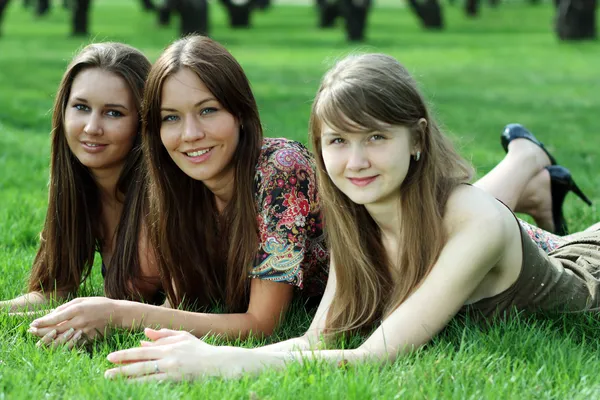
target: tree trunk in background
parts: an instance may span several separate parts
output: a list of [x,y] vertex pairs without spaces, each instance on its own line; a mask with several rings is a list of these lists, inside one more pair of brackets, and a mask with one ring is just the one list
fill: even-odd
[[175,8],[180,15],[181,20],[180,31],[180,35],[183,36],[191,34],[195,34],[208,35],[209,30],[208,21],[208,4],[206,0],[180,0],[175,2]]
[[141,0],[142,6],[145,11],[151,11],[155,10],[155,7],[151,0]]
[[38,0],[36,10],[36,15],[41,16],[45,15],[46,14],[50,11],[50,1],[48,0]]
[[478,15],[479,8],[480,4],[480,0],[466,0],[465,3],[465,13],[469,16],[474,17]]
[[0,34],[1,36],[1,31],[3,15],[6,8],[10,0],[0,0]]
[[347,38],[350,41],[361,41],[365,39],[365,31],[368,13],[371,5],[371,0],[341,0],[341,11],[345,19]]
[[427,0],[423,2],[420,2],[416,0],[409,0],[409,5],[417,15],[425,28],[434,29],[443,29],[443,16],[441,7],[438,0]]
[[330,28],[334,26],[336,20],[341,14],[340,6],[339,1],[325,0],[317,0],[317,5],[319,16],[319,28]]
[[239,0],[235,1],[229,0],[222,0],[222,2],[227,9],[229,18],[230,26],[234,28],[249,28],[251,25],[251,21],[250,19],[252,7],[251,4],[251,0]]
[[73,9],[72,8],[73,26],[72,35],[77,36],[84,36],[89,34],[88,29],[89,11],[91,0],[74,0],[72,5]]
[[578,40],[595,39],[597,35],[596,26],[596,14],[597,0],[560,0],[557,8],[556,29],[558,37],[562,40]]

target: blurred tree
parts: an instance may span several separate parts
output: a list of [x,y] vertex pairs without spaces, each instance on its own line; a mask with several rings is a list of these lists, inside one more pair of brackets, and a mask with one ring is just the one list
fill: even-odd
[[318,26],[321,28],[329,28],[334,27],[336,19],[342,15],[340,6],[339,1],[335,0],[317,0],[317,5],[319,16],[319,22]]
[[421,21],[424,27],[430,29],[443,29],[443,16],[441,7],[438,0],[427,0],[423,1],[413,0],[408,0],[410,6],[417,15]]
[[73,0],[72,7],[72,36],[84,36],[89,34],[88,24],[89,20],[89,11],[91,0]]
[[594,39],[597,37],[596,22],[596,16],[597,0],[559,0],[557,10],[557,15],[555,23],[556,33],[561,40],[577,40]]
[[41,16],[45,15],[46,14],[50,11],[50,1],[48,0],[38,0],[36,10],[36,15]]
[[250,21],[252,6],[251,0],[220,0],[226,8],[228,12],[230,26],[234,28],[247,28],[251,26],[251,19]]
[[368,14],[371,6],[371,0],[341,0],[340,6],[341,12],[345,20],[346,33],[348,41],[361,41],[365,39],[365,32]]

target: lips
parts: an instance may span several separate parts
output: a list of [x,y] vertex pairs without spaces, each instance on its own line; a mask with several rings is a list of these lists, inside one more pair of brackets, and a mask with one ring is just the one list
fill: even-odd
[[102,151],[109,145],[107,144],[99,143],[95,142],[87,141],[82,141],[81,144],[84,150],[89,153],[97,153]]
[[214,146],[213,147],[203,148],[192,149],[188,151],[180,152],[185,156],[187,160],[195,164],[202,163],[209,159],[212,153]]
[[373,176],[361,178],[356,178],[348,177],[347,179],[356,186],[363,187],[368,185],[377,179],[378,175]]

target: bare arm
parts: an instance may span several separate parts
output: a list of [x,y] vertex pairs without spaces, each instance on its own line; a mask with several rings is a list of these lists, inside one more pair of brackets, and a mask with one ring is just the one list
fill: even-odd
[[11,313],[27,311],[31,311],[49,303],[49,299],[40,292],[31,292],[10,300],[0,301],[0,309],[7,309]]
[[283,351],[316,349],[321,342],[323,334],[325,329],[326,317],[330,306],[335,296],[336,284],[335,266],[332,259],[330,265],[327,284],[325,291],[315,315],[306,333],[302,336],[258,348],[255,349],[259,351],[265,350],[268,351]]
[[306,359],[321,359],[336,363],[342,360],[352,362],[367,359],[379,361],[392,361],[398,356],[410,352],[426,343],[443,328],[465,303],[491,269],[501,258],[507,242],[507,234],[501,216],[493,216],[466,222],[460,230],[451,236],[434,267],[421,286],[386,319],[374,333],[357,350],[300,351],[302,352],[263,354],[257,355],[266,364],[278,365],[291,357],[301,360]]
[[56,329],[58,335],[72,328],[76,331],[81,329],[87,336],[94,337],[96,332],[102,333],[107,326],[128,329],[140,329],[146,327],[161,327],[188,331],[199,337],[209,334],[217,334],[235,338],[248,336],[251,332],[256,335],[271,335],[291,301],[293,289],[289,284],[271,282],[257,279],[252,279],[251,284],[250,302],[247,312],[236,314],[216,314],[198,313],[129,301],[100,298],[79,298],[58,308],[51,314],[38,319],[32,323],[33,333],[41,337]]

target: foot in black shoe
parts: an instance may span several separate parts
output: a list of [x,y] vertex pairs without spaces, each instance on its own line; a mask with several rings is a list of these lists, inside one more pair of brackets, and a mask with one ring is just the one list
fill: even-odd
[[572,191],[586,203],[591,206],[592,204],[588,197],[584,194],[574,181],[570,172],[567,168],[559,165],[554,165],[546,167],[550,175],[551,186],[552,208],[553,220],[555,228],[554,231],[557,235],[563,236],[568,234],[568,230],[562,209],[565,198],[569,191]]
[[511,141],[517,139],[526,139],[532,142],[541,148],[545,152],[549,159],[552,165],[556,165],[557,163],[555,159],[548,151],[542,143],[530,132],[520,124],[513,123],[507,125],[501,135],[501,144],[504,150],[508,153],[508,146]]

